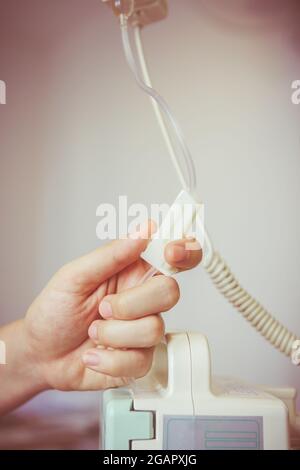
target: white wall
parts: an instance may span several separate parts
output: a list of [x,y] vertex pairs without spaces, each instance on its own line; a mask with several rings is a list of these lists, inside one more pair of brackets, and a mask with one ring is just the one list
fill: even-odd
[[[117,24],[110,11],[97,0],[29,0],[23,2],[0,0],[5,7],[0,20],[1,78],[7,81],[8,105],[0,107],[1,197],[2,212],[1,235],[1,322],[22,316],[28,305],[54,271],[66,261],[96,247],[96,207],[102,202],[116,202],[118,195],[127,194],[130,202],[172,202],[179,188],[147,100],[136,87],[124,61]],[[292,330],[300,334],[300,248],[300,228],[298,204],[300,197],[300,107],[291,103],[291,82],[300,77],[299,9],[296,2],[263,2],[229,1],[225,12],[221,1],[171,0],[169,19],[150,27],[144,31],[146,49],[155,84],[174,109],[186,134],[196,162],[200,194],[206,205],[206,223],[216,245],[246,288]],[[214,372],[240,376],[251,381],[271,384],[300,386],[300,372],[253,331],[215,290],[200,268],[179,277],[182,295],[179,305],[166,316],[169,328],[198,330],[207,334],[211,345]]]

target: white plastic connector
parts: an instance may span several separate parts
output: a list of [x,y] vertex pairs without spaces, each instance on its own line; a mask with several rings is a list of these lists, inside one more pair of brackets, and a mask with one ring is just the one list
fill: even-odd
[[196,202],[192,195],[183,189],[177,197],[167,213],[144,253],[142,253],[141,257],[159,271],[166,275],[173,275],[181,270],[169,265],[166,261],[164,255],[164,251],[167,244],[172,241],[191,237],[196,239],[200,244],[204,252],[205,244],[205,237],[203,215],[203,204]]

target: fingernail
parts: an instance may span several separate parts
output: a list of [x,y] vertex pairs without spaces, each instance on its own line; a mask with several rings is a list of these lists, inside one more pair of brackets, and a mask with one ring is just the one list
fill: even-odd
[[190,254],[189,251],[186,250],[185,247],[179,245],[175,245],[173,248],[173,260],[176,262],[186,261],[188,258]]
[[88,330],[88,334],[91,339],[96,340],[98,339],[98,328],[96,323],[92,323],[89,328]]
[[194,239],[186,242],[185,246],[186,250],[193,251],[197,251],[201,250],[201,246],[199,242],[195,239]]
[[82,357],[83,363],[89,366],[95,366],[99,364],[100,362],[100,358],[98,354],[96,353],[90,352],[86,352]]
[[111,318],[113,314],[111,305],[108,301],[104,300],[100,303],[99,307],[99,311],[102,317],[106,319]]

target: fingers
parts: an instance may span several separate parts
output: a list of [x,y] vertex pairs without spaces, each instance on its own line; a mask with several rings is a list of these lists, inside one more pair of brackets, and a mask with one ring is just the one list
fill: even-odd
[[98,345],[115,348],[150,348],[160,343],[164,334],[164,323],[162,319],[159,315],[151,315],[138,320],[126,321],[115,320],[111,321],[97,320],[92,323],[89,329],[89,337]]
[[[170,309],[179,300],[179,290],[177,282],[172,278],[164,276],[158,276],[151,279],[144,284],[113,295],[106,296],[100,304],[100,313],[105,320],[97,320],[92,323],[89,329],[89,336],[98,347],[87,351],[83,357],[83,361],[87,368],[113,377],[142,377],[147,373],[151,366],[154,346],[160,342],[164,334],[164,322],[158,313]],[[106,321],[111,318],[114,321]]]
[[201,261],[202,257],[202,250],[200,244],[194,239],[184,239],[180,240],[171,242],[166,246],[165,251],[165,259],[171,266],[179,268],[183,270],[191,269],[198,265]]
[[[172,278],[164,276],[158,276],[151,279],[144,284],[113,295],[106,296],[100,304],[101,315],[107,320],[98,320],[93,322],[89,329],[89,336],[98,347],[87,351],[83,357],[83,361],[87,368],[113,377],[142,377],[147,373],[151,366],[153,354],[153,347],[160,342],[164,334],[164,324],[162,318],[156,313],[170,309],[179,300],[179,290],[177,282]],[[110,317],[114,321],[107,321]]]
[[124,351],[122,350],[111,350],[94,348],[87,351],[83,356],[83,362],[89,369],[114,377],[131,377],[135,378],[144,377],[150,369],[152,363],[153,353],[153,348],[143,349],[132,349]]
[[119,272],[138,259],[140,255],[145,249],[154,227],[152,221],[147,221],[139,230],[125,239],[116,240],[99,248],[88,254],[64,266],[55,276],[54,281],[65,282],[64,287],[68,287],[74,291],[84,292],[93,290],[102,282]]
[[149,315],[166,311],[173,307],[178,301],[180,296],[178,284],[173,278],[165,276],[156,276],[139,286],[128,289],[122,292],[104,297],[99,306],[99,312],[104,319],[108,319],[113,318],[123,320],[130,320],[140,318]]

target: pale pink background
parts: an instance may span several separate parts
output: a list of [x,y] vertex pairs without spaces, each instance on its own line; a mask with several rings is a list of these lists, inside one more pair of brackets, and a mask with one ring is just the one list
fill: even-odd
[[[7,82],[7,106],[0,106],[0,139],[1,263],[0,294],[1,322],[5,323],[23,315],[33,299],[55,270],[67,261],[97,246],[95,210],[100,202],[116,202],[119,194],[127,194],[131,202],[172,202],[179,188],[146,98],[137,90],[123,58],[117,22],[109,10],[98,0],[0,0],[0,78]],[[171,104],[184,128],[195,159],[199,181],[199,192],[206,205],[206,222],[216,244],[244,285],[290,328],[300,334],[300,248],[299,202],[300,198],[300,106],[291,105],[291,81],[300,78],[300,10],[298,1],[227,0],[225,9],[222,0],[171,0],[169,19],[144,30],[146,49],[155,84]],[[300,373],[259,337],[219,295],[200,269],[180,277],[182,300],[168,317],[168,328],[200,330],[207,335],[211,344],[214,373],[236,375],[253,382],[300,387]],[[89,425],[93,428],[91,444],[74,442],[74,447],[97,446],[95,426],[99,394],[66,394],[50,392],[34,400],[22,412],[55,416],[63,410],[82,417],[82,437],[89,435]]]

